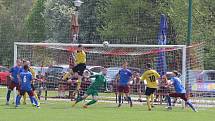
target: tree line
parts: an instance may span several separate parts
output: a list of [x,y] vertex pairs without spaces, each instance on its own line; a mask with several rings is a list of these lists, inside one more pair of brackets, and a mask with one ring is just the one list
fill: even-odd
[[[187,38],[188,10],[188,0],[137,0],[133,1],[129,0],[81,0],[85,3],[79,8],[79,17],[80,29],[79,42],[86,43],[100,43],[106,40],[112,43],[144,44],[157,44],[157,38],[159,30],[160,15],[165,14],[168,18],[168,31],[167,35],[168,44],[186,44]],[[14,1],[2,0],[0,2],[0,55],[0,64],[5,65],[12,65],[13,59],[13,42],[17,41],[28,42],[54,42],[71,43],[70,33],[71,35],[71,16],[75,9],[72,1],[64,0],[18,0]],[[204,42],[204,59],[205,69],[214,69],[215,65],[215,51],[214,47],[215,31],[215,1],[211,0],[193,0],[193,14],[192,18],[193,24],[192,40],[193,43]]]

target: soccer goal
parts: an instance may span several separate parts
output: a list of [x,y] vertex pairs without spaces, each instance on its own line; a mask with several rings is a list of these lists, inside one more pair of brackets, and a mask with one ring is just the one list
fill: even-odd
[[[184,45],[143,45],[121,44],[109,44],[104,46],[104,44],[82,44],[87,55],[87,69],[93,74],[100,73],[102,68],[107,68],[108,74],[107,72],[108,87],[112,92],[116,92],[116,82],[114,82],[114,78],[117,73],[121,67],[122,63],[126,61],[129,63],[128,68],[134,73],[137,78],[132,82],[130,89],[131,92],[134,96],[134,100],[138,100],[144,93],[144,85],[137,79],[145,70],[145,65],[150,62],[154,69],[158,71],[162,75],[163,75],[174,70],[178,70],[181,74],[181,78],[184,86],[186,86],[187,90],[190,90],[190,85],[188,86],[185,84],[189,84],[189,72],[188,70],[192,69],[191,64],[198,70],[203,64],[203,60],[199,57],[200,53],[198,49],[190,47],[188,48]],[[78,44],[52,43],[25,43],[15,42],[14,45],[14,64],[16,59],[22,59],[29,60],[35,69],[37,74],[43,70],[43,75],[46,80],[46,89],[54,91],[48,96],[64,96],[68,95],[69,90],[72,90],[75,85],[67,84],[66,82],[62,82],[61,79],[62,75],[71,68],[74,64],[74,60],[73,55],[77,48]],[[164,97],[167,92],[161,89],[157,92],[158,100],[162,101],[162,97]],[[90,81],[85,83],[82,87],[84,92],[89,85]],[[67,94],[56,93],[54,92],[63,91]],[[193,54],[186,53],[191,51]],[[194,62],[192,58],[196,58]],[[102,93],[105,90],[101,90]]]

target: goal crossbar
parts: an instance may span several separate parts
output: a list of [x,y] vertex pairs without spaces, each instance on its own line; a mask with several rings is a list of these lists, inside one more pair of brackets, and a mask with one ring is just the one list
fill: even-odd
[[[186,49],[186,45],[147,45],[131,44],[109,44],[108,47],[114,47],[112,48],[116,47],[131,48],[138,48],[151,47],[166,48],[181,48],[185,47]],[[69,44],[61,43],[32,43],[18,42],[14,42],[14,45],[27,45],[42,46],[57,46],[72,47],[76,47],[80,44],[72,44],[71,42],[71,44],[67,43]],[[103,44],[81,44],[84,47],[104,47]]]

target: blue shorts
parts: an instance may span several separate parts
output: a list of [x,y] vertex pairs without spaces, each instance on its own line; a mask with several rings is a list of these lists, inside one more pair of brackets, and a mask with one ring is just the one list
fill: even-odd
[[145,93],[146,96],[151,96],[149,95],[154,94],[154,92],[158,89],[156,88],[151,88],[147,87]]

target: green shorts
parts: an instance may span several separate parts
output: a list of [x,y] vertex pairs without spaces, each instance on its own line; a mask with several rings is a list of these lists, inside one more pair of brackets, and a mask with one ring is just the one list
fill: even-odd
[[92,88],[88,88],[86,92],[87,95],[98,96],[98,91],[97,90]]

